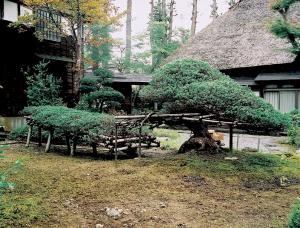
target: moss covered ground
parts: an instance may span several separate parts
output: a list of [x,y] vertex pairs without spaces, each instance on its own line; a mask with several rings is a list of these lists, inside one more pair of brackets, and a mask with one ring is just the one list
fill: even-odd
[[[131,159],[124,159],[116,162],[104,157],[94,158],[87,156],[67,157],[55,149],[49,154],[41,153],[37,147],[33,146],[25,149],[23,145],[12,145],[6,152],[6,158],[0,161],[0,169],[4,170],[20,158],[25,166],[8,180],[16,182],[16,189],[5,192],[1,205],[0,227],[93,227],[97,224],[102,224],[106,227],[286,227],[288,216],[292,202],[300,195],[300,159],[295,156],[273,156],[254,153],[240,153],[216,155],[212,156],[202,155],[178,155],[174,154],[153,158]],[[123,209],[122,217],[116,220],[106,215],[105,211],[106,207]],[[227,156],[239,158],[236,160],[224,160]]]

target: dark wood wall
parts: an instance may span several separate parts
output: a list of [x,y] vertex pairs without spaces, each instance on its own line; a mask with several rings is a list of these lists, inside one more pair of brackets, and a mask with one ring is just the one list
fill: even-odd
[[7,116],[17,116],[20,110],[22,110],[26,105],[26,85],[23,71],[27,71],[40,61],[43,60],[42,56],[46,57],[45,61],[49,61],[49,71],[55,76],[61,79],[62,83],[62,95],[66,102],[72,102],[76,96],[74,86],[75,81],[73,72],[74,64],[72,61],[74,58],[75,52],[72,46],[74,43],[71,38],[63,38],[62,42],[46,41],[40,42],[34,35],[32,30],[20,33],[15,29],[8,27],[9,22],[0,20],[0,29],[1,33],[0,38],[0,48],[1,52],[0,69],[0,83],[4,88],[0,90],[0,115]]

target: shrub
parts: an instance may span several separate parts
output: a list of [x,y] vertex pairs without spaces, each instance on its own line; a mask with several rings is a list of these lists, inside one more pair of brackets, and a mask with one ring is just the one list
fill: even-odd
[[94,71],[94,75],[96,76],[97,80],[97,82],[103,85],[110,84],[112,81],[113,76],[113,72],[104,68],[98,68],[98,69]]
[[42,106],[38,107],[29,107],[24,109],[24,114],[28,114],[32,116],[33,121],[44,129],[58,130],[66,134],[70,134],[78,136],[81,135],[88,135],[92,136],[96,134],[97,135],[113,135],[114,125],[115,121],[114,117],[106,114],[101,114],[88,112],[75,109],[71,109],[66,107],[60,106]]
[[183,60],[178,60],[170,63],[157,70],[149,86],[144,87],[140,94],[141,98],[147,102],[161,102],[164,107],[164,111],[173,113],[190,112],[195,112],[205,114],[215,114],[217,115],[222,113],[225,118],[242,122],[251,123],[250,127],[266,129],[271,128],[280,129],[288,123],[286,118],[269,104],[265,102],[262,98],[256,97],[249,88],[243,87],[233,80],[205,62],[188,59]]
[[60,81],[51,74],[48,73],[47,69],[48,63],[41,62],[34,67],[32,73],[25,73],[26,79],[27,89],[26,94],[27,92],[27,101],[29,106],[52,105],[62,105],[62,100],[59,95],[60,95]]
[[299,228],[300,226],[300,201],[298,198],[297,201],[293,204],[292,209],[292,210],[289,216],[288,227],[291,228]]
[[116,90],[106,85],[112,82],[111,78],[113,77],[113,73],[111,71],[101,68],[94,71],[97,79],[85,78],[81,80],[80,90],[83,95],[82,95],[78,104],[77,109],[102,113],[104,110],[107,112],[112,109],[115,109],[121,106],[121,104],[125,99],[123,94]]
[[300,112],[298,109],[287,114],[288,119],[289,117],[290,122],[289,126],[287,130],[288,130],[288,140],[290,144],[294,144],[300,147]]
[[97,89],[97,84],[98,84],[96,80],[91,78],[84,77],[80,82],[80,86],[79,91],[80,89],[81,94],[85,94],[96,91]]

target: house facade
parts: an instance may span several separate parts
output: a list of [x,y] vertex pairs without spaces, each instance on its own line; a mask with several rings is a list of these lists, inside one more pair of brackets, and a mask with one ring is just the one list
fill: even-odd
[[[1,59],[0,64],[0,84],[3,88],[0,88],[0,115],[5,116],[17,116],[19,111],[23,109],[26,105],[26,80],[23,72],[31,69],[34,65],[43,60],[49,62],[49,72],[62,80],[62,95],[66,102],[71,102],[75,97],[77,92],[75,86],[78,80],[74,77],[75,53],[74,38],[70,35],[62,36],[56,32],[45,29],[46,23],[44,23],[49,17],[48,12],[41,9],[37,11],[37,15],[42,19],[43,23],[41,23],[35,28],[26,28],[22,33],[9,25],[17,21],[19,16],[23,16],[27,13],[32,13],[32,10],[25,5],[19,0],[0,0],[0,29],[1,33],[0,40]],[[37,39],[34,33],[37,29],[43,36],[43,41]],[[62,20],[64,19],[57,15],[56,20]]]
[[[206,61],[234,79],[238,81],[241,85],[250,87],[256,95],[260,96],[270,103],[277,109],[285,113],[296,109],[300,109],[300,62],[298,57],[288,52],[286,49],[290,48],[290,44],[285,40],[277,38],[269,31],[268,24],[279,16],[270,9],[269,1],[265,0],[241,0],[225,14],[216,19],[208,26],[197,34],[185,45],[168,58],[167,62],[177,59],[181,59],[188,58]],[[300,21],[300,3],[296,3],[290,10],[289,20]]]

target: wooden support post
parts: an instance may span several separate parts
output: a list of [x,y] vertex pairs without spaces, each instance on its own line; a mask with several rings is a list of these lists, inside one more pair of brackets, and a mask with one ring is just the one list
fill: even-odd
[[233,152],[233,124],[231,124],[229,125],[230,129],[229,142],[229,146],[230,152]]
[[96,158],[97,154],[97,144],[96,143],[92,143],[93,154]]
[[140,159],[141,157],[141,150],[142,144],[141,146],[142,142],[142,138],[141,140],[142,136],[142,126],[140,126],[139,129],[139,140],[138,155]]
[[115,149],[114,147],[115,151],[115,159],[117,162],[118,158],[118,140],[117,142],[118,136],[118,126],[116,123],[115,130]]
[[77,138],[78,137],[74,136],[72,141],[72,145],[71,149],[70,156],[74,156],[76,152],[77,142]]
[[70,138],[68,134],[67,133],[66,138],[67,152],[67,153],[71,153],[71,151]]
[[260,150],[260,146],[261,140],[259,136],[258,139],[257,152],[261,151]]
[[53,135],[53,131],[51,130],[50,129],[47,142],[45,150],[46,154],[47,153],[50,151],[51,143]]
[[33,128],[30,124],[28,131],[27,139],[26,143],[26,147],[29,147],[31,136],[32,132],[32,128]]
[[42,145],[42,128],[40,127],[38,127],[38,146],[41,147]]
[[156,102],[154,102],[154,112],[157,112],[158,110],[158,103]]
[[240,134],[237,134],[237,148],[236,148],[238,151],[239,145]]

